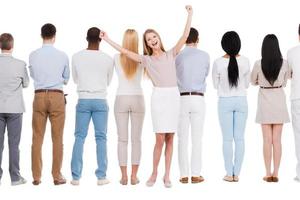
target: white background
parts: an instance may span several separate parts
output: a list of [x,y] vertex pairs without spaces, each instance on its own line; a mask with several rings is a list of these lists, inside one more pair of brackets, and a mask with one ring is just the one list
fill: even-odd
[[[151,173],[152,167],[152,153],[155,139],[150,118],[150,98],[152,85],[149,80],[143,81],[143,85],[146,102],[146,116],[143,131],[143,150],[139,176],[141,183],[136,186],[123,186],[119,185],[120,174],[117,158],[117,140],[115,123],[113,115],[113,105],[117,84],[116,74],[108,90],[108,100],[110,107],[108,130],[108,167],[107,176],[112,183],[102,187],[96,186],[96,178],[94,174],[96,166],[95,144],[92,125],[86,140],[84,156],[84,167],[80,187],[74,187],[69,184],[71,178],[70,163],[74,134],[75,107],[77,100],[76,87],[71,79],[64,91],[69,94],[68,98],[66,121],[64,137],[64,160],[62,172],[68,180],[68,184],[61,186],[53,186],[51,174],[52,152],[50,130],[48,125],[43,147],[43,171],[42,184],[36,187],[31,184],[31,139],[32,135],[31,124],[33,90],[33,81],[24,92],[27,111],[24,115],[22,138],[20,146],[21,154],[21,173],[28,180],[28,184],[11,188],[8,170],[8,160],[7,141],[3,155],[3,165],[4,173],[0,190],[0,199],[60,199],[64,198],[79,199],[89,198],[94,199],[135,199],[139,198],[148,199],[160,198],[183,199],[193,198],[202,199],[214,199],[218,198],[231,199],[275,198],[281,199],[285,198],[294,199],[299,195],[299,183],[294,181],[296,160],[294,153],[294,141],[292,129],[290,123],[284,126],[282,140],[283,152],[278,184],[262,182],[262,178],[265,174],[262,153],[262,139],[260,126],[254,122],[256,109],[257,89],[251,86],[248,91],[249,113],[246,131],[246,153],[239,183],[229,183],[222,181],[225,172],[223,164],[222,149],[222,139],[217,116],[217,99],[216,92],[212,87],[211,73],[207,80],[206,104],[207,108],[203,142],[203,169],[202,174],[206,180],[202,184],[191,185],[183,185],[178,182],[179,176],[177,153],[177,137],[174,142],[174,151],[171,175],[174,187],[166,190],[163,186],[162,179],[164,168],[164,158],[162,157],[157,182],[153,188],[146,188],[145,183]],[[87,44],[85,40],[86,31],[89,27],[96,26],[108,32],[111,38],[120,43],[125,29],[134,27],[138,32],[141,40],[143,31],[148,28],[154,28],[159,32],[166,49],[173,47],[182,34],[187,15],[185,8],[185,4],[192,4],[194,11],[192,25],[198,29],[200,34],[200,48],[208,52],[211,57],[211,62],[224,54],[220,44],[221,38],[225,31],[234,30],[240,34],[242,42],[241,54],[248,57],[252,64],[260,57],[262,38],[269,33],[275,33],[278,37],[284,58],[288,49],[298,44],[298,26],[300,17],[299,6],[299,1],[251,0],[252,1],[232,0],[221,1],[213,0],[191,0],[187,1],[163,0],[100,0],[96,1],[84,0],[76,1],[50,0],[46,1],[38,0],[0,0],[0,33],[7,32],[12,33],[15,39],[15,45],[14,56],[28,62],[28,56],[30,52],[41,46],[40,28],[44,23],[51,22],[57,27],[57,41],[55,46],[64,51],[71,57],[73,53],[85,48]],[[102,41],[101,49],[112,56],[117,52]],[[287,99],[289,96],[289,83],[286,89]],[[142,43],[140,42],[140,53],[142,53]]]

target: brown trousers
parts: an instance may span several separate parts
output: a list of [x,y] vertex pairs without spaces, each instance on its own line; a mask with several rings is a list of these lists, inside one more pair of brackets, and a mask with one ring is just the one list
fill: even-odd
[[42,162],[42,147],[46,126],[48,116],[51,124],[52,145],[53,145],[52,151],[53,153],[52,170],[52,175],[54,180],[58,180],[62,177],[61,172],[62,163],[63,157],[63,133],[65,118],[65,103],[64,94],[56,92],[43,92],[39,93],[35,93],[33,104],[33,111],[32,126],[33,130],[32,147],[32,172],[34,180],[41,180]]

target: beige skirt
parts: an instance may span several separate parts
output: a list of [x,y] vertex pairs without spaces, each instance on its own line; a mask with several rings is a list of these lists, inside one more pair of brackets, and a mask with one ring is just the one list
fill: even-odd
[[283,88],[265,89],[260,88],[259,90],[258,97],[258,101],[256,117],[256,122],[262,124],[281,124],[286,123],[290,121],[286,102],[286,97]]

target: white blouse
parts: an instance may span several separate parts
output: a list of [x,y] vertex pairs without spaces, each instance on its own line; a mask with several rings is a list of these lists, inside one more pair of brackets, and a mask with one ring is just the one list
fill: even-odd
[[130,79],[127,78],[124,71],[120,61],[120,54],[116,54],[114,57],[114,64],[116,72],[118,77],[118,81],[119,83],[117,91],[117,95],[143,95],[142,87],[141,86],[141,82],[144,70],[143,67],[139,66],[137,68],[136,74]]
[[221,57],[215,60],[213,66],[212,75],[214,88],[218,90],[218,96],[221,97],[245,96],[247,95],[246,89],[248,88],[250,80],[250,64],[249,59],[243,56],[240,56],[236,57],[238,65],[239,70],[239,74],[238,83],[237,87],[230,87],[228,76],[228,72],[227,70],[229,62],[229,58],[227,58]]

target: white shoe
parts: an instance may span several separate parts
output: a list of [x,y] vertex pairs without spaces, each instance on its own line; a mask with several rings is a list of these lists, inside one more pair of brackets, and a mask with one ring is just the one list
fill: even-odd
[[166,187],[167,188],[171,188],[172,186],[172,185],[171,181],[167,181],[163,180],[165,188]]
[[70,185],[77,186],[81,183],[80,182],[79,180],[75,180],[73,179],[70,183],[72,184]]
[[102,179],[98,179],[97,184],[98,185],[102,185],[109,184],[110,183],[108,179],[104,178]]
[[27,182],[23,177],[19,177],[21,178],[17,181],[12,181],[11,184],[13,186],[22,185],[20,184],[25,184]]
[[300,179],[296,176],[294,179],[295,181],[300,182]]

